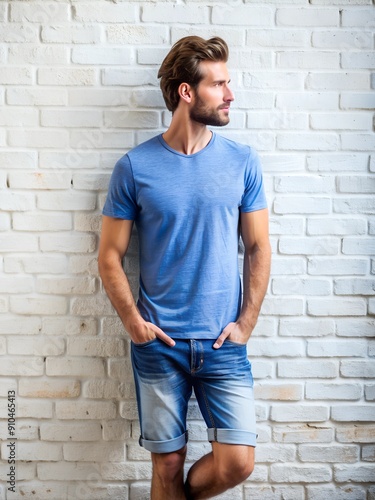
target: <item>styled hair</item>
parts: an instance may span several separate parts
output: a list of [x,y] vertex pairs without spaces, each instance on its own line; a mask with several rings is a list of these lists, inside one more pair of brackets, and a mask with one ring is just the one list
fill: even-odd
[[187,83],[195,89],[204,76],[200,68],[200,62],[204,61],[227,62],[229,54],[228,47],[225,41],[217,36],[206,40],[198,36],[188,36],[181,39],[175,43],[163,61],[158,73],[158,78],[160,78],[160,87],[168,110],[173,113],[176,109],[179,103],[179,96],[178,89],[181,83]]

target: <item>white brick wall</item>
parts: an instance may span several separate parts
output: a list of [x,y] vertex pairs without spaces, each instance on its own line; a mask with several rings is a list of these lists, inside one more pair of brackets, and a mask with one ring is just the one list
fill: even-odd
[[[100,284],[96,262],[100,217],[110,174],[116,159],[133,146],[164,129],[169,122],[156,77],[158,66],[173,42],[188,34],[224,36],[231,48],[230,68],[236,97],[231,125],[220,133],[258,148],[263,161],[271,218],[271,235],[274,252],[270,285],[258,324],[248,347],[255,377],[259,439],[256,468],[250,480],[219,498],[226,500],[367,500],[374,499],[375,385],[375,320],[375,216],[375,167],[373,117],[375,105],[374,40],[375,10],[372,0],[184,0],[177,2],[82,0],[43,1],[0,0],[0,351],[0,496],[0,500],[37,498],[41,500],[109,499],[136,500],[147,498],[151,473],[150,455],[137,445],[138,426],[129,354],[129,342]],[[7,390],[17,390],[17,494],[7,491]],[[187,460],[197,460],[207,449],[204,427],[195,403],[189,409],[190,446]],[[125,267],[136,290],[137,248],[134,240]]]

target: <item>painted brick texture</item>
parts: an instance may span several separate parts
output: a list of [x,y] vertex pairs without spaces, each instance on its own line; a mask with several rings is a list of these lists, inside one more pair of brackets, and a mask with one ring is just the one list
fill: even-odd
[[[231,48],[229,65],[235,94],[231,124],[218,133],[256,147],[262,159],[270,213],[273,256],[271,280],[258,324],[247,348],[253,365],[259,438],[255,471],[248,481],[220,497],[224,500],[318,500],[322,499],[369,500],[374,498],[375,298],[375,136],[373,130],[375,99],[374,6],[372,0],[189,0],[173,1],[41,0],[1,0],[0,9],[0,317],[0,500],[27,498],[66,500],[147,499],[152,469],[149,454],[138,446],[138,424],[129,353],[129,340],[101,286],[96,263],[101,212],[114,163],[125,151],[167,128],[170,118],[158,89],[157,68],[173,42],[185,35],[223,36]],[[8,491],[7,400],[9,390],[16,391],[17,480],[16,495]],[[193,400],[189,407],[189,464],[210,450],[198,409]],[[136,295],[138,266],[136,235],[124,263]]]

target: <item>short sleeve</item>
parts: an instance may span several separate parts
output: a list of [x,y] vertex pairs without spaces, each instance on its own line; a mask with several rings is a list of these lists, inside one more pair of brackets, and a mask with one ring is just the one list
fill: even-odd
[[103,210],[103,215],[126,220],[133,220],[136,218],[138,211],[136,200],[136,191],[134,178],[129,157],[125,155],[116,163],[110,180],[108,193]]
[[267,202],[265,194],[263,180],[261,164],[259,156],[256,151],[251,148],[245,172],[245,188],[240,207],[240,212],[251,212],[267,208]]

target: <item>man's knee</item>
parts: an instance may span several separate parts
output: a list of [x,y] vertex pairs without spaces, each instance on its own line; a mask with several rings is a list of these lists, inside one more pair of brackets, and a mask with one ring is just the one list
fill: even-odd
[[174,480],[183,470],[186,454],[186,447],[182,449],[175,452],[167,453],[152,453],[152,457],[153,469],[154,473],[158,475],[160,479],[164,482],[170,482]]
[[244,448],[240,449],[238,453],[230,453],[228,457],[226,458],[222,456],[215,461],[217,465],[218,474],[223,484],[226,484],[229,489],[243,482],[252,474],[254,467],[254,448]]

